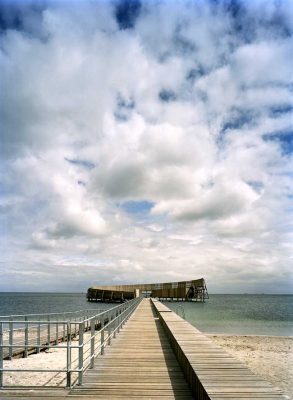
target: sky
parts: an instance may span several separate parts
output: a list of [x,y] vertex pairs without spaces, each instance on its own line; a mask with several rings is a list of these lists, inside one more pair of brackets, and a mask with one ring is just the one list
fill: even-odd
[[178,281],[204,277],[211,293],[292,293],[293,283],[293,184],[293,96],[293,2],[289,0],[205,0],[22,1],[2,0],[0,6],[0,236],[1,240],[0,275],[0,291],[84,291],[93,284]]

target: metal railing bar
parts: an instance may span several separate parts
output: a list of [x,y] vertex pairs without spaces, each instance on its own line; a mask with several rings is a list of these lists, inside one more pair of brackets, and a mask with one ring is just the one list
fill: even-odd
[[[81,313],[92,312],[104,312],[104,310],[94,309],[86,309],[84,310],[72,311],[56,313],[43,313],[19,314],[12,314],[8,315],[0,316],[0,319],[4,318],[19,317],[23,317],[23,319],[26,315],[28,317],[31,316],[39,316],[56,315],[75,314]],[[8,321],[2,321],[5,322],[10,322]],[[118,306],[113,307],[114,308]]]
[[[33,339],[37,339],[37,337],[33,337],[31,343],[27,344],[27,345],[22,342],[16,342],[12,345],[3,343],[1,346],[3,348],[17,348],[21,347],[23,348],[30,347],[33,345],[35,347],[40,347],[40,348],[45,346],[47,348],[56,348],[56,345],[42,344],[43,345],[34,344]],[[107,325],[92,336],[90,336],[87,340],[83,342],[83,345],[71,345],[71,348],[79,348],[88,343],[92,340],[91,339],[96,337],[100,334],[102,330],[106,330],[107,327],[109,327],[109,324]],[[111,337],[113,333],[113,332],[117,330],[119,325],[120,327],[122,324],[121,322],[113,331],[111,329]],[[58,348],[67,348],[67,346],[58,345]],[[48,338],[46,337],[48,336],[44,335],[40,337],[43,338]],[[110,323],[111,324],[117,319],[113,319]],[[54,338],[51,342],[55,342]]]
[[[22,370],[16,369],[8,369],[0,368],[0,371],[5,372],[48,372],[46,373],[55,372],[66,372],[66,367],[62,368],[64,369],[49,369],[51,370],[45,369],[20,369]],[[69,369],[69,372],[79,372],[83,370],[83,369],[88,369],[86,368],[81,369],[77,368],[75,369]],[[75,359],[76,362],[79,359]]]
[[64,369],[49,369],[51,370],[45,369],[12,369],[8,369],[0,368],[0,371],[5,372],[48,372],[64,372]]
[[[71,322],[67,320],[63,320],[43,321],[34,321],[36,320],[29,321],[25,321],[13,320],[12,322],[14,323],[21,324],[25,325],[25,323],[32,324],[37,324],[34,326],[39,326],[37,325],[41,324],[41,326],[45,326],[49,324],[51,325],[56,324],[65,324],[69,322],[70,324],[74,325],[78,325],[86,322],[98,317],[103,316],[101,315],[106,314],[108,313],[104,312],[100,314],[98,314],[85,320],[83,318],[81,321],[77,321]],[[15,328],[12,330],[20,330],[24,329],[24,325],[23,327]],[[4,324],[7,322],[0,321],[0,323]],[[7,332],[10,330],[8,329],[5,331]]]
[[[23,344],[21,346],[13,345],[2,345],[2,348],[11,348],[9,347],[16,348],[22,348],[20,349],[27,348],[31,348],[31,347],[35,348],[39,347],[40,348],[52,348],[56,349],[56,345],[42,344],[44,345],[36,345],[32,343],[27,345]],[[67,347],[66,345],[62,346],[64,345],[59,346],[58,344],[58,349],[64,348],[68,348]],[[79,346],[77,345],[73,346],[70,347],[72,348],[79,348]]]
[[[24,330],[24,327],[21,327],[17,328],[13,328],[12,330],[8,329],[3,329],[3,334],[5,333],[9,333],[11,331],[15,332],[16,331],[20,331]],[[37,325],[30,326],[30,328],[36,328],[40,325],[39,324],[35,324]],[[16,321],[12,321],[13,323],[17,323]],[[44,326],[47,324],[43,324],[40,326]],[[32,322],[28,321],[30,325],[30,323]]]
[[[37,321],[33,320],[31,321],[27,321],[29,325],[30,324],[37,324],[35,325],[41,324],[42,326],[50,324],[60,324],[64,323],[66,324],[69,322],[74,325],[75,324],[80,324],[85,320],[71,322],[67,320],[59,320],[47,321],[49,320],[43,321]],[[14,323],[21,324],[25,325],[25,321],[13,320],[12,322]],[[0,321],[0,323],[4,324],[7,322]],[[24,327],[20,327],[16,329],[24,329]]]

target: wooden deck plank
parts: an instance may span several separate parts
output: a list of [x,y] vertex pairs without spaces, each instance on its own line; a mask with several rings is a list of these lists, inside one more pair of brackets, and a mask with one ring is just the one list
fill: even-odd
[[71,390],[69,397],[76,399],[77,396],[87,398],[93,397],[107,399],[121,398],[176,399],[193,399],[192,395],[184,376],[160,322],[154,312],[149,299],[144,299],[120,333],[112,342],[111,346],[106,348],[105,354],[96,359],[94,369],[88,370],[84,377],[84,385]]
[[7,399],[11,400],[15,399],[20,400],[24,398],[26,399],[31,398],[36,399],[40,399],[53,398],[57,400],[64,400],[67,395],[69,391],[66,389],[15,389],[12,388],[8,389],[2,389],[0,392],[0,399]]

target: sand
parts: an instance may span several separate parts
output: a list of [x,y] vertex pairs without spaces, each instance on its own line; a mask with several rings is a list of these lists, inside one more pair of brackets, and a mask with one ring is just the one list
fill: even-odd
[[[209,335],[209,337],[223,347],[230,353],[244,363],[256,374],[260,376],[282,390],[288,397],[293,399],[293,337],[259,336],[213,335]],[[44,373],[24,372],[17,373],[9,372],[4,373],[4,385],[12,385],[57,386],[61,387],[65,385],[65,381],[66,377],[65,373],[53,373],[48,370],[53,369],[61,369],[66,367],[66,349],[60,349],[60,345],[39,354],[30,355],[28,358],[16,359],[4,361],[5,368],[14,368],[25,369],[42,368],[49,371]],[[77,350],[73,351],[72,359],[76,358],[77,354]],[[88,332],[84,337],[89,337]],[[100,362],[96,359],[96,363]]]
[[293,337],[264,336],[240,335],[209,335],[209,337],[238,359],[247,365],[249,369],[257,375],[270,382],[275,386],[281,389],[284,394],[293,399]]
[[[61,347],[67,345],[66,342],[37,354],[33,354],[26,358],[16,358],[4,361],[4,368],[11,369],[17,369],[21,370],[30,369],[40,369],[47,370],[44,372],[10,372],[8,371],[4,373],[4,386],[45,386],[64,387],[66,384],[66,373],[67,349]],[[77,368],[78,349],[72,349],[72,368]],[[85,357],[89,355],[89,351],[90,343],[87,343],[84,349]],[[95,346],[98,346],[100,342],[100,334],[97,334]],[[90,333],[84,333],[84,340],[87,341],[90,337]],[[73,340],[72,341],[72,345],[78,345],[78,338]],[[64,372],[50,372],[51,369],[64,370]],[[74,372],[72,375],[72,381],[78,376]]]

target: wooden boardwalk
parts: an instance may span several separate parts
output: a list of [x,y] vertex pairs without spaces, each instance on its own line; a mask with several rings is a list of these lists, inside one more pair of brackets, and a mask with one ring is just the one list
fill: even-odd
[[199,400],[226,400],[230,399],[241,400],[277,400],[285,399],[281,394],[279,390],[275,389],[272,385],[254,374],[243,364],[228,353],[222,348],[190,324],[182,319],[163,304],[154,300],[153,302],[158,312],[168,338],[191,387],[195,398]]
[[76,400],[95,399],[146,399],[165,400],[169,399],[224,400],[280,400],[285,398],[271,385],[252,373],[248,368],[230,355],[226,351],[211,340],[160,302],[144,298],[141,303],[109,347],[105,348],[105,354],[96,358],[94,368],[86,371],[83,385],[75,387],[71,390],[6,390],[0,391],[0,399],[18,400],[31,398],[36,399]]
[[84,386],[76,387],[70,392],[69,397],[76,400],[77,398],[124,399],[128,398],[133,399],[193,399],[191,392],[165,334],[161,323],[155,314],[149,299],[144,299],[118,336],[113,341],[111,347],[106,347],[106,354],[97,358],[95,368],[86,372],[84,379]]

